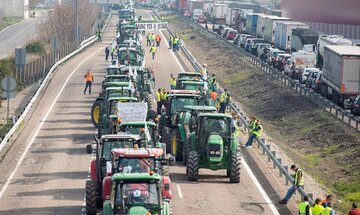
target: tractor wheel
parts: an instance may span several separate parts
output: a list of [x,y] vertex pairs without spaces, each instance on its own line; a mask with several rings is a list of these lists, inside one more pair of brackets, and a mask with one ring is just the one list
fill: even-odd
[[163,130],[162,135],[162,142],[166,144],[166,151],[167,153],[171,152],[171,132],[169,128],[165,127]]
[[186,165],[187,159],[187,157],[190,151],[191,151],[190,144],[190,130],[188,125],[184,125],[185,135],[186,133],[186,139],[183,146],[183,165]]
[[198,179],[199,170],[198,163],[199,165],[199,160],[198,153],[195,151],[191,151],[188,156],[187,166],[187,170],[188,180],[191,181],[197,181]]
[[169,176],[170,174],[170,167],[166,165],[161,165],[161,175],[164,176]]
[[87,180],[86,183],[86,211],[87,215],[96,215],[97,213],[97,197],[98,195],[96,182],[91,180]]
[[180,140],[180,134],[178,130],[179,129],[174,129],[172,133],[171,140],[171,149],[172,155],[174,155],[176,159],[176,161],[182,161],[183,159],[183,144]]
[[241,157],[242,157],[240,152],[235,153],[237,154],[232,154],[231,157],[231,161],[230,178],[230,182],[233,183],[239,183],[240,181],[240,177],[241,161]]
[[92,122],[97,129],[99,122],[100,110],[100,106],[101,102],[102,101],[98,100],[94,102],[91,109],[91,118]]
[[153,101],[151,95],[147,93],[144,94],[144,99],[147,104],[148,110],[147,118],[150,119],[154,119],[154,118],[156,115],[155,111],[153,109]]
[[163,136],[164,130],[164,126],[163,119],[161,116],[159,119],[158,132],[158,134],[161,136]]

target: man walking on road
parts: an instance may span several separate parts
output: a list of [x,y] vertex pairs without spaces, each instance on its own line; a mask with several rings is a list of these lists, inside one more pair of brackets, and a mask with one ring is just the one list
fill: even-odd
[[254,129],[251,130],[248,140],[245,145],[242,146],[246,148],[251,148],[252,146],[253,141],[256,137],[260,137],[262,133],[263,129],[262,124],[261,126],[260,120],[257,120]]
[[308,201],[309,201],[309,197],[308,196],[304,196],[304,200],[298,205],[299,213],[299,215],[310,215],[310,205]]
[[[293,186],[290,187],[287,192],[286,196],[280,202],[279,200],[279,204],[287,204],[287,203],[298,188],[301,187],[303,188],[304,184],[304,178],[302,170],[295,165],[294,164],[291,166],[291,170],[295,172]],[[321,207],[321,199],[320,199],[319,203]]]
[[157,35],[155,39],[156,43],[156,46],[159,47],[160,45],[161,39],[160,35]]
[[110,55],[110,50],[109,46],[106,46],[105,53],[105,60],[108,61],[109,53]]
[[156,52],[156,48],[153,44],[152,47],[151,47],[149,52],[152,54],[152,59],[156,58],[155,57]]
[[91,73],[89,68],[88,70],[84,77],[86,80],[86,85],[84,90],[84,94],[86,94],[86,91],[88,87],[89,89],[89,95],[91,95],[91,86],[94,81],[93,75]]

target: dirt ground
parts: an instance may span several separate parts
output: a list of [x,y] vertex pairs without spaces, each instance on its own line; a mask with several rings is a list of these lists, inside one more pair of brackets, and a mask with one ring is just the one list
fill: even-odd
[[[180,37],[199,62],[208,64],[210,73],[215,73],[220,84],[232,92],[232,96],[243,105],[243,109],[249,114],[254,115],[261,120],[268,135],[297,163],[308,173],[312,174],[315,179],[328,187],[330,192],[334,192],[347,202],[360,200],[360,135],[354,130],[338,121],[331,115],[309,100],[299,95],[294,91],[283,86],[266,74],[241,58],[235,49],[230,49],[221,41],[209,33],[200,32],[197,26],[186,21],[174,15],[164,16]],[[337,205],[345,210],[349,205]]]

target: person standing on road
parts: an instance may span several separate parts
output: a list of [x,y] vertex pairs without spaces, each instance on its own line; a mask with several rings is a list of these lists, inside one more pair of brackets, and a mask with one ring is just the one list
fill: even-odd
[[322,202],[320,198],[317,198],[315,201],[315,203],[313,207],[311,208],[312,214],[313,215],[324,215],[324,208],[321,204],[321,202]]
[[170,35],[168,43],[169,47],[169,49],[172,49],[172,45],[173,37],[171,36]]
[[108,61],[109,53],[110,55],[110,50],[109,46],[106,46],[105,53],[105,60]]
[[225,98],[225,104],[224,111],[225,111],[227,106],[231,101],[231,96],[230,92],[226,89],[225,90],[225,96],[226,100]]
[[156,43],[156,46],[159,47],[160,45],[161,39],[160,35],[157,35],[155,39]]
[[299,215],[310,215],[310,205],[308,201],[309,201],[309,197],[308,196],[304,196],[304,200],[298,205]]
[[151,45],[154,46],[155,46],[155,42],[156,36],[155,37],[154,33],[152,33],[151,38]]
[[327,203],[325,209],[324,207],[323,215],[335,215],[335,213],[333,209],[332,208],[332,202],[330,201],[328,202]]
[[225,101],[226,99],[225,92],[223,92],[219,91],[221,92],[219,102],[220,104],[219,113],[225,113],[225,107],[224,109],[225,105]]
[[170,76],[170,89],[176,89],[176,79],[172,73]]
[[113,62],[115,59],[115,55],[114,57],[115,51],[115,47],[111,47],[111,58]]
[[93,75],[91,73],[89,68],[88,70],[84,77],[86,81],[86,85],[84,90],[84,94],[86,94],[86,91],[88,87],[89,89],[89,95],[91,95],[91,86],[94,81]]
[[[295,165],[294,164],[291,166],[291,170],[295,172],[294,177],[294,179],[293,186],[290,187],[287,192],[286,196],[280,202],[279,200],[279,204],[287,204],[287,203],[298,188],[301,187],[303,188],[304,184],[304,178],[302,170]],[[322,208],[321,203],[321,198],[320,201],[320,205]]]
[[102,33],[99,29],[97,32],[97,40],[98,42],[102,42]]
[[155,57],[156,52],[156,48],[153,44],[152,47],[151,47],[149,52],[152,54],[152,59],[156,58]]
[[360,215],[360,210],[358,208],[358,204],[354,202],[353,204],[352,202],[352,208],[349,212],[348,215]]
[[156,93],[157,110],[157,112],[158,115],[161,114],[161,110],[162,102],[161,104],[162,91],[160,87]]
[[151,46],[151,36],[149,32],[146,38],[147,38],[147,46]]
[[333,196],[331,195],[327,195],[325,199],[322,200],[322,205],[325,209],[326,208],[328,203],[333,201]]
[[245,145],[242,146],[246,148],[251,148],[252,146],[253,141],[256,137],[260,137],[262,133],[263,129],[262,124],[261,126],[260,120],[257,120],[256,122],[256,126],[254,128],[250,133],[248,140]]

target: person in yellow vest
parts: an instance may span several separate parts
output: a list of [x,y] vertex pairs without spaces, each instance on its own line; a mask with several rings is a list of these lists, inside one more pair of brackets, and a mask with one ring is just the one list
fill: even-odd
[[162,93],[162,89],[161,91],[160,87],[156,93],[157,110],[157,114],[161,114],[161,108],[162,104],[161,101]]
[[151,48],[150,47],[150,52],[152,55],[152,59],[156,58],[155,57],[156,52],[156,48],[153,44]]
[[324,207],[321,205],[322,201],[320,198],[317,198],[315,201],[315,203],[313,207],[311,209],[312,215],[324,215]]
[[308,196],[304,196],[304,200],[298,205],[299,215],[310,215],[310,205],[308,201],[309,201],[309,197]]
[[84,94],[86,94],[86,91],[88,87],[89,89],[89,95],[91,95],[91,86],[94,81],[93,75],[91,73],[89,68],[88,70],[84,77],[86,81],[86,85],[84,90]]
[[172,73],[170,76],[170,89],[176,89],[176,79]]
[[151,45],[154,46],[155,46],[155,41],[156,37],[153,32],[151,35]]
[[168,94],[165,89],[162,90],[161,99],[161,103],[166,109],[166,105],[167,95]]
[[225,106],[226,96],[225,92],[221,92],[219,100],[220,105],[219,112],[220,113],[225,113]]
[[[279,200],[279,204],[287,204],[287,203],[298,188],[301,187],[303,188],[304,184],[304,178],[302,170],[295,165],[294,164],[291,166],[291,170],[295,172],[294,177],[294,179],[293,186],[290,187],[287,192],[286,196],[280,202]],[[320,200],[320,205],[321,203],[321,198]],[[320,206],[322,207],[321,204]]]
[[248,148],[252,148],[252,145],[253,141],[256,137],[260,137],[262,133],[263,129],[262,124],[261,126],[260,120],[256,120],[256,125],[255,123],[254,129],[251,130],[249,137],[245,145],[243,145],[243,147]]
[[332,203],[330,200],[328,203],[327,201],[326,207],[324,209],[323,215],[335,215],[335,213],[333,209],[332,208]]

